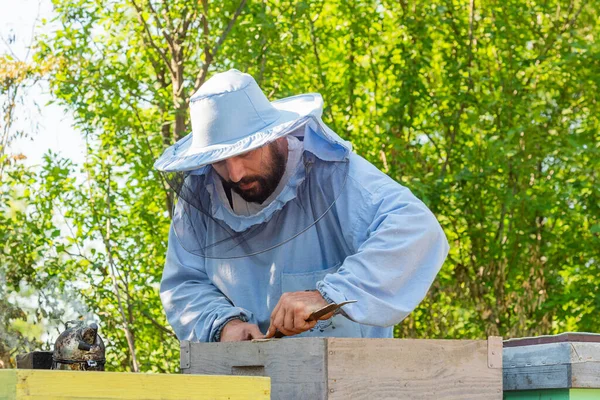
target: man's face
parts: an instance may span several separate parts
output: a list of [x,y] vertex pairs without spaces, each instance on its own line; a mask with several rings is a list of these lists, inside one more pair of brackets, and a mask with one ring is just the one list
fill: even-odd
[[287,160],[287,139],[283,138],[254,150],[250,151],[239,156],[234,157],[212,164],[212,166],[223,181],[223,184],[240,195],[245,201],[250,202],[262,203],[274,192],[284,173]]

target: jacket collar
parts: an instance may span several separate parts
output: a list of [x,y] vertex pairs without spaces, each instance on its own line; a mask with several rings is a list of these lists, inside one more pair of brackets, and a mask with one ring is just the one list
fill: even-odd
[[224,222],[232,229],[237,232],[241,232],[254,225],[269,221],[276,212],[282,209],[285,204],[297,197],[297,189],[304,181],[306,177],[306,164],[311,162],[315,156],[323,161],[332,162],[347,162],[351,148],[351,144],[341,138],[319,119],[311,116],[301,125],[289,133],[304,141],[304,162],[299,163],[295,172],[290,177],[285,187],[281,192],[269,205],[253,215],[244,216],[233,213],[221,200],[218,194],[215,179],[215,174],[209,173],[213,167],[208,165],[187,173],[191,175],[206,175],[206,189],[211,199],[211,212],[213,217]]

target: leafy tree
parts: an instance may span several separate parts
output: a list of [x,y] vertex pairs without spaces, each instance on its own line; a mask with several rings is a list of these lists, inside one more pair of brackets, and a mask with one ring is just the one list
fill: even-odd
[[[379,0],[232,1],[53,0],[61,28],[38,40],[37,60],[51,63],[50,82],[56,100],[70,108],[87,143],[86,163],[79,170],[63,160],[51,157],[30,186],[45,193],[37,223],[58,214],[65,226],[30,229],[32,246],[55,251],[17,269],[22,279],[40,275],[77,289],[89,310],[101,318],[102,331],[111,345],[109,367],[116,370],[170,371],[177,370],[177,343],[165,320],[158,297],[172,198],[152,163],[164,148],[189,132],[188,98],[212,73],[234,67],[252,73],[271,99],[309,91],[321,91],[326,101],[324,120],[355,145],[355,150],[422,198],[438,217],[452,245],[449,257],[425,302],[396,329],[397,336],[471,338],[494,334],[517,336],[572,330],[599,330],[598,299],[588,294],[598,291],[600,232],[598,84],[600,80],[598,1],[560,0],[538,3],[529,0],[412,2]],[[46,240],[50,247],[34,246]],[[20,225],[29,220],[20,214]]]
[[41,335],[53,326],[53,321],[59,320],[62,314],[57,305],[57,296],[46,297],[56,285],[44,278],[44,273],[36,269],[47,256],[51,242],[48,238],[56,237],[58,233],[52,219],[53,202],[61,188],[52,184],[49,175],[39,177],[22,163],[24,156],[10,152],[9,146],[15,139],[26,137],[31,133],[16,126],[15,122],[20,118],[23,123],[23,99],[30,88],[36,84],[47,71],[46,64],[35,65],[30,62],[17,59],[11,55],[3,55],[0,59],[0,96],[2,117],[0,149],[0,262],[0,368],[14,367],[14,357],[17,353],[29,351],[46,346],[40,340]]
[[183,136],[188,129],[185,121],[189,95],[203,83],[217,55],[226,50],[225,42],[245,6],[245,1],[208,8],[208,2],[153,3],[93,1],[75,3],[56,1],[55,6],[63,28],[39,42],[38,59],[56,59],[52,82],[56,98],[73,109],[78,126],[86,136],[88,147],[82,180],[69,194],[69,201],[64,204],[64,216],[73,230],[60,250],[70,255],[60,279],[80,282],[86,285],[82,292],[90,309],[102,318],[103,331],[112,346],[110,366],[116,369],[167,371],[177,369],[177,343],[165,320],[158,296],[158,287],[166,250],[166,240],[172,200],[161,177],[152,167],[155,158],[165,145]]

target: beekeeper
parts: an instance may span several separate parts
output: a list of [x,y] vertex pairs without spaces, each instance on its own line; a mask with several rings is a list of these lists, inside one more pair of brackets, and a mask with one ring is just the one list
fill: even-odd
[[[213,75],[190,99],[192,132],[165,151],[155,164],[177,193],[160,293],[168,319],[179,339],[206,342],[246,340],[273,336],[277,330],[285,335],[381,338],[392,337],[394,324],[399,323],[422,301],[443,263],[448,251],[448,244],[442,229],[429,209],[409,191],[352,151],[351,146],[322,122],[323,99],[318,93],[303,94],[270,102],[250,75],[231,70]],[[339,303],[348,300],[357,300],[334,315],[329,314],[318,321],[306,321],[312,312],[330,303]]]

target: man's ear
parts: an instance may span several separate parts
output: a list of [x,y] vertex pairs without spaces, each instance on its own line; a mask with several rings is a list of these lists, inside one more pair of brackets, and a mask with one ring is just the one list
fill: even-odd
[[279,150],[285,154],[287,154],[288,148],[288,143],[287,136],[286,136],[276,139],[276,142],[278,146]]

